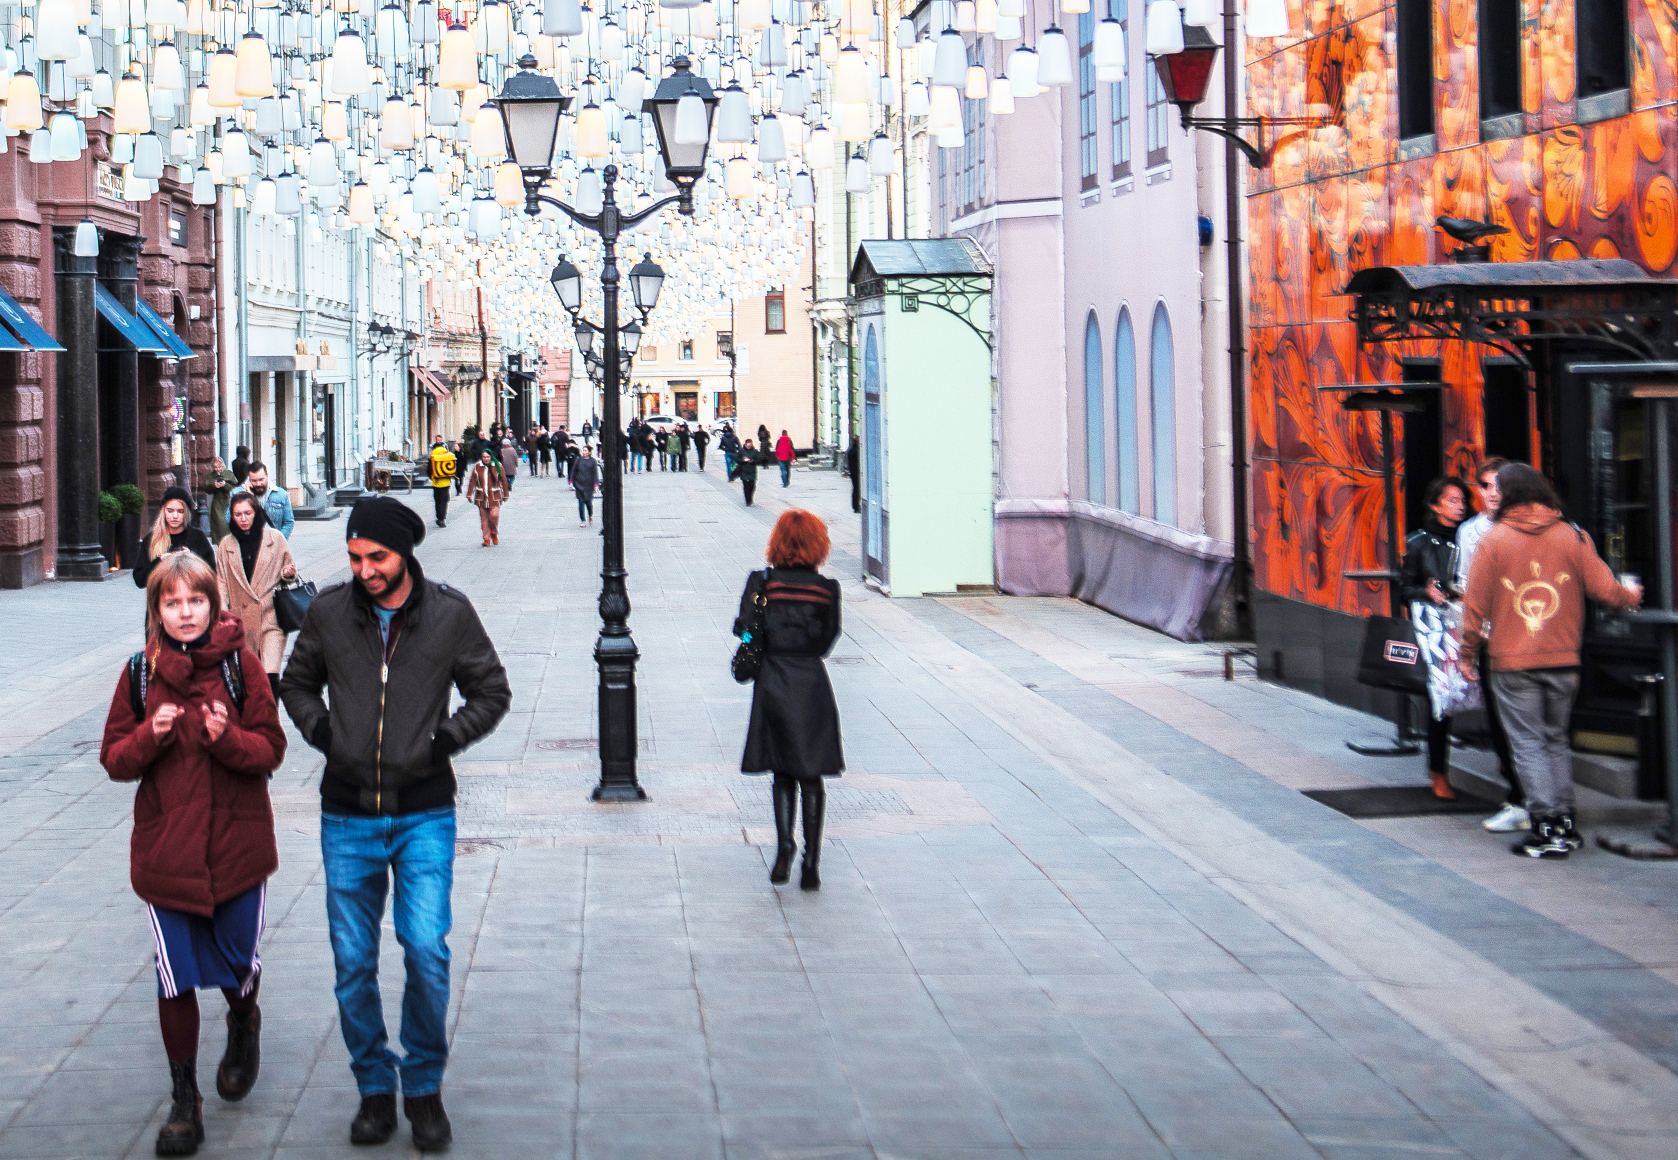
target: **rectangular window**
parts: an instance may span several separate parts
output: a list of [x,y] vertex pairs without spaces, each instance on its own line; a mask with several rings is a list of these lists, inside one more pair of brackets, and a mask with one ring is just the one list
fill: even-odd
[[734,351],[733,337],[732,332],[716,332],[716,348],[715,357],[717,361],[725,361],[733,355]]
[[729,391],[727,392],[717,392],[715,396],[715,419],[720,420],[731,420],[736,417],[735,402],[735,392]]
[[1086,11],[1078,15],[1078,83],[1079,135],[1081,188],[1088,191],[1100,184],[1097,176],[1098,150],[1096,134],[1096,109],[1093,52],[1094,20],[1091,12]]
[[765,333],[786,333],[785,312],[785,300],[784,289],[777,288],[767,293],[765,308]]
[[[1112,178],[1116,180],[1131,175],[1131,111],[1127,61],[1125,79],[1110,85],[1112,144]],[[1128,55],[1128,0],[1109,0],[1108,15],[1120,21],[1123,28]]]
[[1575,12],[1577,43],[1577,91],[1581,98],[1628,88],[1627,0],[1575,0]]
[[1479,0],[1478,57],[1480,77],[1480,116],[1483,120],[1519,113],[1521,109],[1520,63],[1521,49],[1521,0]]
[[1397,64],[1399,99],[1399,136],[1404,139],[1434,133],[1433,64],[1433,0],[1397,0]]
[[[986,100],[964,100],[963,113],[964,143],[961,151],[960,194],[951,200],[958,205],[963,213],[971,211],[984,197],[985,131]],[[983,62],[981,46],[975,45],[969,49],[968,57],[970,66]]]
[[1169,117],[1171,106],[1151,58],[1146,65],[1146,107],[1145,112],[1147,144],[1146,164],[1151,169],[1169,162]]
[[676,418],[688,421],[698,421],[698,396],[696,391],[675,391],[674,395]]
[[694,357],[693,348],[693,344],[691,340],[685,340],[680,343],[679,350],[679,359],[683,361],[692,361]]
[[643,362],[656,362],[658,357],[658,347],[655,345],[651,346],[642,346],[639,353]]
[[947,234],[950,215],[947,176],[947,157],[948,151],[934,142],[931,147],[937,156],[937,190],[939,213],[939,234]]

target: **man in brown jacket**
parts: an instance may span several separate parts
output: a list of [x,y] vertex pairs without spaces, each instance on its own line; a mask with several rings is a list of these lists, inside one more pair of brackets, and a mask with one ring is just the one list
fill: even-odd
[[1546,477],[1525,464],[1512,464],[1499,470],[1496,482],[1502,498],[1495,526],[1479,541],[1468,579],[1459,665],[1466,677],[1475,678],[1478,651],[1485,644],[1495,693],[1532,820],[1531,833],[1512,851],[1534,857],[1563,857],[1583,844],[1574,826],[1574,796],[1568,726],[1578,683],[1586,597],[1620,610],[1637,606],[1643,597],[1639,586],[1619,584],[1585,532],[1562,519],[1559,500]]

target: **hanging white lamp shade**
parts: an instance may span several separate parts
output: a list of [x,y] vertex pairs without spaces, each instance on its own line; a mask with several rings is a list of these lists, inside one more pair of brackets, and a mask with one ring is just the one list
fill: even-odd
[[1184,48],[1182,13],[1174,0],[1154,0],[1147,7],[1145,50],[1149,56],[1171,55],[1182,52]]
[[414,212],[422,214],[441,212],[440,182],[435,171],[428,167],[422,167],[415,176],[411,185]]
[[578,112],[576,122],[576,132],[573,150],[576,156],[592,159],[606,157],[610,151],[607,121],[603,110],[591,101]]
[[996,22],[995,37],[1000,42],[1007,42],[1021,39],[1023,35],[1023,23],[1021,18],[1016,16],[1012,17],[999,15]]
[[321,107],[321,128],[320,135],[333,143],[347,141],[349,134],[347,108],[344,102],[328,102]]
[[316,139],[309,153],[308,178],[309,186],[316,189],[336,186],[339,179],[339,172],[334,147],[330,141],[322,137]]
[[209,91],[209,104],[215,108],[232,108],[240,105],[243,101],[237,94],[237,57],[232,49],[224,47],[210,57],[205,82]]
[[85,33],[78,32],[77,40],[78,44],[77,54],[68,60],[65,65],[65,75],[72,79],[86,79],[94,75],[96,68],[96,61],[90,37]]
[[1221,26],[1222,20],[1222,0],[1183,0],[1183,23],[1187,26],[1195,26],[1209,29]]
[[873,176],[888,176],[896,173],[896,154],[890,139],[881,131],[875,135],[869,142],[867,158],[870,172]]
[[974,31],[976,27],[976,6],[973,0],[959,0],[955,5],[952,27],[959,31]]
[[617,102],[621,107],[631,110],[639,110],[645,98],[646,93],[647,77],[639,67],[627,71],[619,83],[617,91]]
[[984,68],[980,65],[972,65],[967,71],[963,94],[967,99],[982,100],[988,96],[988,84]]
[[811,169],[822,170],[831,168],[835,165],[834,150],[834,143],[831,131],[820,125],[811,130],[805,151],[807,163]]
[[1090,10],[1090,0],[1060,0],[1060,12],[1067,14],[1076,15],[1085,13]]
[[[136,134],[147,132],[151,127],[151,116],[144,82],[131,71],[117,84],[113,112],[113,131],[117,133]],[[9,99],[8,110],[12,107]]]
[[975,31],[982,35],[995,33],[997,27],[998,11],[996,0],[979,0],[976,6]]
[[397,63],[407,62],[411,55],[409,47],[413,41],[403,9],[393,3],[388,3],[379,9],[375,19],[375,34],[377,47],[381,55]]
[[960,96],[958,89],[948,86],[934,86],[931,91],[931,100],[928,123],[928,129],[934,133],[954,127],[958,129],[962,126]]
[[152,69],[152,82],[154,89],[172,92],[185,90],[185,76],[179,53],[173,42],[163,41],[154,47]]
[[370,224],[374,219],[374,206],[372,192],[369,186],[363,181],[358,181],[351,187],[348,203],[347,217],[350,224],[361,225]]
[[999,17],[1008,18],[1022,18],[1026,12],[1026,0],[997,0]]
[[49,121],[51,159],[55,161],[75,161],[81,157],[81,139],[77,118],[70,113],[58,112]]
[[808,172],[802,170],[793,177],[790,198],[791,207],[797,209],[813,208],[815,203],[813,178]]
[[743,199],[752,195],[752,169],[750,161],[743,157],[735,157],[727,162],[725,173],[725,195],[734,199]]
[[620,151],[626,156],[633,156],[642,152],[645,145],[641,116],[637,113],[626,113],[622,119],[619,132]]
[[73,59],[79,52],[76,12],[73,0],[41,0],[35,14],[34,53],[38,60],[63,61]]
[[782,82],[781,97],[781,111],[791,116],[803,116],[808,103],[808,91],[806,79],[803,73],[795,71],[787,75]]
[[439,22],[438,9],[434,0],[420,0],[414,7],[414,17],[410,27],[410,39],[412,44],[417,45],[436,44],[440,39],[442,30]]
[[497,168],[494,185],[494,199],[499,206],[514,207],[523,204],[525,198],[522,179],[522,173],[517,164],[511,161],[505,161]]
[[300,213],[302,208],[301,199],[303,184],[301,176],[295,173],[285,173],[275,180],[276,191],[274,213],[284,216],[294,216]]
[[256,184],[251,203],[251,212],[259,216],[270,216],[275,213],[277,202],[277,183],[271,178],[265,178]]
[[[209,90],[207,85],[201,84],[192,90],[189,108],[189,124],[195,127],[203,127],[214,123],[215,112],[209,101]],[[95,77],[95,92],[100,77]],[[105,85],[109,86],[108,75],[105,79]]]
[[1286,0],[1247,0],[1245,23],[1245,33],[1250,38],[1270,38],[1285,37],[1291,34]]
[[867,160],[858,154],[848,158],[845,171],[845,193],[850,194],[864,194],[870,191],[871,177]]
[[599,214],[603,206],[603,187],[601,175],[592,166],[583,170],[577,177],[576,209],[587,215]]
[[161,139],[152,131],[139,136],[135,142],[134,157],[132,163],[136,176],[150,180],[161,179],[164,171],[164,159]]
[[917,79],[930,82],[935,74],[938,46],[938,40],[929,36],[917,42],[913,59],[913,72]]
[[1023,46],[1012,51],[1009,57],[1007,72],[1010,78],[1010,88],[1016,99],[1033,97],[1039,94],[1038,68],[1039,62],[1038,54],[1032,49]]
[[[225,181],[249,176],[252,170],[248,139],[242,131],[236,128],[224,135],[221,146],[222,160],[221,174]],[[138,138],[136,144],[136,162],[140,155],[139,151],[148,136],[155,138],[155,134],[146,134]]]
[[471,131],[470,147],[480,162],[498,162],[506,157],[506,144],[501,116],[497,107],[487,102],[480,107]]
[[964,83],[968,62],[966,45],[961,35],[952,29],[946,29],[936,42],[935,60],[931,80],[934,85],[959,87]]
[[736,25],[741,28],[754,31],[768,28],[772,18],[770,0],[737,0],[735,15]]
[[551,37],[562,38],[580,34],[583,30],[583,22],[578,0],[544,0],[542,28],[542,32]]
[[196,205],[213,205],[216,200],[216,187],[212,176],[207,169],[201,167],[194,174],[192,186],[192,202]]
[[838,103],[867,103],[869,99],[868,72],[866,59],[860,49],[853,45],[841,50],[835,70],[835,81],[834,100]]
[[767,114],[759,121],[757,138],[758,144],[758,159],[760,163],[768,164],[787,160],[787,151],[785,137],[780,120],[772,114]]
[[124,165],[132,161],[134,136],[126,134],[113,134],[110,140],[110,154],[109,159],[113,164]]
[[1056,26],[1050,25],[1038,40],[1037,50],[1039,63],[1037,80],[1040,85],[1057,87],[1070,84],[1074,78],[1068,40],[1063,31]]
[[993,79],[991,86],[987,114],[1008,115],[1015,112],[1015,102],[1009,78],[1004,75]]
[[187,0],[185,21],[181,30],[193,35],[203,35],[211,30],[214,10],[211,0]]
[[924,82],[916,81],[909,86],[905,96],[904,107],[904,114],[911,117],[926,117],[930,111],[930,97],[928,89]]
[[99,252],[99,234],[97,226],[89,219],[85,218],[76,227],[73,244],[73,254],[78,257],[97,257]]
[[840,139],[848,143],[855,143],[868,140],[872,134],[872,121],[867,104],[842,104],[837,106]]
[[1117,19],[1108,18],[1095,25],[1092,47],[1092,63],[1098,81],[1113,83],[1124,79],[1127,57],[1124,27]]
[[194,140],[193,136],[184,127],[177,127],[171,130],[169,141],[169,155],[176,160],[190,159],[195,155]]
[[335,42],[331,60],[332,70],[332,91],[337,96],[358,96],[366,93],[372,88],[372,77],[368,62],[365,43],[358,32],[348,29],[341,31]]
[[475,45],[471,33],[464,24],[457,23],[450,25],[441,43],[436,83],[443,88],[463,92],[478,83],[478,71]]
[[748,95],[736,83],[722,91],[716,119],[717,125],[716,140],[720,143],[745,143],[752,139],[751,113]]
[[414,141],[412,119],[407,105],[401,98],[391,97],[386,101],[380,121],[380,143],[387,150],[406,150],[412,148]]
[[430,123],[435,127],[446,128],[455,126],[459,121],[460,100],[459,95],[455,90],[443,88],[433,88],[430,93]]
[[274,94],[274,79],[271,59],[266,43],[258,33],[251,31],[240,39],[236,55],[235,93],[245,99],[268,97]]

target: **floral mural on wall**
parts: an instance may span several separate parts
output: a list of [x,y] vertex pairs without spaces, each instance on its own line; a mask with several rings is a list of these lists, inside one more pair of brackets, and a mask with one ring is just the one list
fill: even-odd
[[1482,355],[1495,353],[1467,343],[1411,342],[1358,349],[1344,288],[1353,273],[1372,266],[1444,263],[1457,245],[1433,227],[1437,215],[1494,221],[1508,230],[1490,242],[1494,262],[1621,256],[1656,274],[1678,277],[1678,124],[1678,0],[1630,0],[1630,113],[1583,126],[1577,122],[1574,0],[1522,0],[1521,135],[1480,140],[1476,0],[1435,0],[1433,11],[1435,152],[1400,159],[1396,67],[1397,9],[1378,0],[1291,0],[1291,25],[1301,36],[1248,41],[1248,104],[1251,115],[1322,118],[1328,125],[1285,136],[1270,169],[1249,174],[1249,321],[1253,558],[1257,586],[1268,592],[1356,614],[1386,611],[1385,586],[1344,579],[1344,572],[1379,568],[1386,557],[1379,415],[1344,413],[1325,385],[1399,381],[1401,358],[1440,360],[1444,471],[1470,475],[1481,457]]

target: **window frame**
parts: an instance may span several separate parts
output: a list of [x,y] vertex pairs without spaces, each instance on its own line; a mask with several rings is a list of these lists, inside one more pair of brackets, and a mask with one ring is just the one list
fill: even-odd
[[[1127,59],[1125,78],[1109,85],[1111,106],[1112,156],[1112,179],[1116,181],[1132,174],[1131,124],[1132,120],[1129,63]],[[1129,52],[1128,11],[1129,0],[1109,0],[1108,16],[1118,19],[1124,34],[1127,57]]]
[[[1575,44],[1576,96],[1586,99],[1630,88],[1632,23],[1626,0],[1575,0]],[[1601,86],[1588,86],[1586,68],[1590,65],[1612,58],[1614,32],[1618,33],[1618,73]],[[1613,16],[1612,27],[1603,28],[1604,16]]]
[[[784,287],[775,289],[765,294],[765,334],[785,334],[787,331]],[[778,326],[771,325],[772,310],[778,310],[780,317]]]
[[1434,44],[1434,0],[1395,0],[1395,57],[1400,141],[1434,135],[1436,128],[1433,66]]
[[1476,54],[1479,73],[1479,117],[1483,122],[1522,112],[1521,0],[1478,0]]
[[678,361],[694,361],[694,345],[692,340],[681,340],[678,346]]
[[1150,61],[1146,71],[1145,91],[1146,95],[1145,110],[1146,132],[1146,166],[1150,170],[1169,163],[1170,119],[1171,106],[1156,67]]
[[1081,189],[1086,192],[1098,187],[1099,150],[1096,125],[1097,120],[1093,60],[1094,17],[1091,9],[1077,15],[1078,48],[1077,61],[1079,146]]

